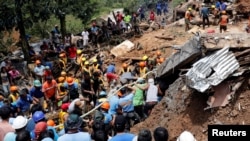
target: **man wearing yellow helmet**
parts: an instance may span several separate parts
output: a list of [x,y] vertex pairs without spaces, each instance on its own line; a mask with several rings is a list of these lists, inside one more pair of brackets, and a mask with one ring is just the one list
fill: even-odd
[[91,72],[92,74],[97,71],[98,71],[98,72],[102,70],[99,64],[98,65],[98,61],[95,57],[95,59],[93,59],[93,63],[91,67]]
[[213,23],[214,25],[218,25],[217,24],[219,17],[219,12],[218,7],[217,9],[215,5],[212,5],[211,7],[211,11],[213,15],[214,20]]
[[82,69],[83,74],[84,73],[86,73],[84,72],[89,73],[90,77],[91,75],[92,77],[91,68],[89,65],[89,61],[85,61],[84,65]]
[[191,11],[192,13],[192,9],[190,8],[189,7],[185,14],[185,31],[188,31],[190,29],[189,25],[192,18],[191,15],[192,15]]
[[64,70],[66,70],[67,60],[66,53],[63,52],[59,54],[59,59],[60,67]]
[[151,61],[147,55],[144,55],[142,58],[142,59],[145,64],[145,68],[146,66],[149,70],[153,70],[154,64],[153,66],[152,58]]
[[221,34],[223,29],[224,33],[227,29],[227,24],[229,21],[227,14],[226,16],[226,11],[222,11],[222,13],[221,11],[222,15],[219,21],[220,27],[220,32]]

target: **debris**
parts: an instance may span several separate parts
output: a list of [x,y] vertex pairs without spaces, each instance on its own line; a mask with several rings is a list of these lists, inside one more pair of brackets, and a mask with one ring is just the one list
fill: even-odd
[[155,36],[155,38],[167,40],[174,40],[175,37],[171,37],[159,36]]
[[174,71],[175,70],[179,69],[180,67],[191,62],[197,58],[197,56],[201,55],[200,44],[200,38],[198,34],[197,36],[196,36],[192,38],[182,46],[180,51],[172,55],[163,63],[158,67],[156,75],[158,77],[166,76],[172,74]]
[[186,77],[187,83],[188,86],[197,90],[200,92],[204,92],[212,86],[216,86],[219,84],[239,68],[239,63],[232,52],[229,52],[229,47],[226,47],[222,49],[209,56],[205,57],[194,63],[192,68],[186,73]]
[[112,49],[111,48],[111,53],[116,57],[121,56],[126,53],[130,51],[134,48],[134,43],[130,42],[132,41],[126,40],[124,41],[120,44],[116,46]]
[[230,113],[231,118],[232,117],[235,117],[239,114],[238,111],[234,110]]

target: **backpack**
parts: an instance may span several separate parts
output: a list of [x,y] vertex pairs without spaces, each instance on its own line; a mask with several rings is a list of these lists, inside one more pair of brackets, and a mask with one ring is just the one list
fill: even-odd
[[70,100],[73,100],[80,97],[79,96],[78,90],[75,85],[77,84],[72,84],[74,85],[68,85],[68,91],[70,98]]

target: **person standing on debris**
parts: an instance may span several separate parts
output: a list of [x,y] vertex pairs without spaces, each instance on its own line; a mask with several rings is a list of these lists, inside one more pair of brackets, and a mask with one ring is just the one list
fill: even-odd
[[50,76],[48,77],[47,77],[45,82],[43,83],[42,88],[42,92],[44,92],[46,103],[49,105],[48,108],[52,108],[53,109],[48,109],[51,111],[55,110],[54,108],[57,107],[56,97],[57,93],[56,95],[57,91],[57,82]]
[[36,80],[37,79],[41,81],[42,81],[42,79],[45,67],[42,65],[40,60],[36,60],[35,64],[36,62],[36,67],[34,68],[34,72],[36,76]]
[[227,14],[226,16],[226,11],[222,11],[222,13],[221,11],[222,15],[219,21],[220,27],[220,33],[221,33],[223,32],[221,31],[226,32],[227,28],[227,25],[229,21]]
[[168,11],[168,3],[166,1],[162,1],[161,6],[162,12],[163,10],[163,12],[165,16]]
[[220,6],[220,11],[226,11],[227,7],[227,6],[224,0],[222,0]]
[[148,86],[145,82],[145,79],[141,78],[140,78],[137,80],[138,84],[136,84],[133,86],[135,90],[135,94],[133,99],[133,103],[135,111],[139,116],[141,120],[145,120],[143,119],[145,118],[143,109],[145,108],[143,108],[144,102],[144,94],[145,90],[149,89],[148,88]]
[[123,63],[122,66],[121,70],[120,71],[119,75],[123,75],[121,74],[128,72],[132,72],[130,68],[127,63]]
[[17,81],[21,79],[22,77],[19,71],[13,66],[12,65],[9,72],[8,72],[10,76],[10,81],[12,85],[17,84]]
[[19,97],[18,87],[16,86],[11,86],[10,89],[10,94],[8,98],[9,103],[11,103],[16,102]]
[[192,13],[192,8],[188,8],[188,9],[185,14],[185,31],[188,31],[190,28],[190,22],[192,18],[191,14],[192,15],[191,11]]
[[155,21],[155,14],[153,10],[150,11],[150,15],[149,19],[151,22]]
[[27,89],[22,89],[20,92],[20,96],[16,102],[16,105],[18,113],[20,113],[20,111],[23,115],[28,116],[29,112],[30,106],[34,101],[35,104],[35,102],[32,97],[28,94],[27,95],[28,91]]
[[139,122],[139,118],[137,114],[134,111],[133,98],[135,93],[135,89],[133,87],[129,86],[123,88],[120,90],[120,94],[122,95],[118,95],[119,97],[118,105],[122,110],[123,115],[126,119],[126,128],[129,132],[131,125],[132,127],[131,122],[132,121],[139,123],[137,122]]
[[140,34],[139,23],[139,21],[137,17],[136,13],[134,13],[132,19],[132,25],[134,29],[134,31],[136,34]]
[[83,47],[87,46],[88,44],[89,37],[89,33],[85,27],[82,33],[83,43]]
[[157,15],[157,16],[161,16],[162,12],[161,14],[161,4],[159,0],[156,5]]
[[202,7],[201,10],[200,15],[202,18],[203,30],[205,29],[206,21],[209,28],[209,11],[208,7],[205,6],[205,3],[202,3]]
[[57,91],[58,89],[57,95],[58,96],[56,96],[59,102],[60,104],[60,102],[64,103],[68,101],[69,101],[68,92],[64,85],[65,81],[65,78],[63,77],[59,77],[57,83],[58,81]]
[[95,22],[93,22],[92,25],[91,29],[92,39],[91,39],[93,44],[96,45],[97,45],[97,41],[98,31],[99,30],[98,27],[97,27]]
[[44,102],[44,94],[41,89],[42,84],[41,83],[39,80],[34,80],[33,85],[34,86],[30,89],[29,93],[30,95],[36,103],[41,103],[39,104],[43,106]]
[[215,25],[219,24],[216,22],[218,22],[219,16],[219,9],[216,8],[215,5],[212,5],[211,7],[212,13],[214,17],[214,19],[213,24]]
[[148,78],[148,83],[149,85],[147,91],[146,98],[146,102],[144,110],[145,110],[145,114],[148,116],[150,115],[152,110],[157,103],[158,101],[158,96],[157,98],[158,93],[158,89],[156,85],[154,84],[154,80],[155,79],[151,78],[149,80]]
[[139,69],[138,67],[139,71],[138,74],[139,72],[138,77],[143,77],[144,78],[147,76],[143,76],[148,72],[148,69],[145,64],[146,63],[141,61],[139,64]]
[[124,21],[126,25],[126,31],[128,31],[129,27],[131,29],[130,23],[131,21],[131,15],[130,14],[126,14],[124,18]]
[[101,73],[102,71],[102,69],[100,65],[99,66],[98,61],[95,57],[95,59],[93,59],[93,63],[91,67],[91,71],[92,75],[94,72],[98,72]]
[[162,52],[158,51],[157,50],[156,55],[155,62],[157,67],[158,66],[162,63],[164,62],[164,58],[162,56],[161,58],[161,53]]
[[71,61],[71,63],[75,63],[77,54],[77,48],[75,44],[74,43],[72,44],[71,45],[68,49],[68,56]]
[[87,105],[90,106],[94,106],[93,98],[95,95],[95,93],[93,89],[93,80],[91,78],[89,73],[88,72],[84,72],[83,75],[83,79],[81,83],[81,89],[83,98],[85,98],[86,102]]
[[71,101],[77,98],[79,98],[78,85],[75,81],[74,83],[74,79],[71,77],[67,77],[67,80],[65,84],[64,82],[64,86],[68,91],[69,100]]
[[108,67],[107,68],[106,75],[109,85],[110,85],[112,81],[117,79],[118,77],[116,74],[116,68],[114,63],[110,63]]
[[66,70],[67,60],[67,58],[65,53],[60,53],[59,55],[59,59],[60,67],[63,69],[61,70]]
[[84,64],[84,66],[82,70],[83,73],[88,73],[92,78],[92,74],[91,71],[92,73],[91,68],[89,64],[89,61],[85,61]]
[[106,22],[102,22],[102,24],[101,28],[103,36],[107,39],[105,40],[109,40],[110,38],[110,34],[109,33],[108,26],[104,23]]
[[59,28],[58,25],[55,25],[55,26],[53,30],[56,34],[60,34]]
[[2,86],[4,93],[5,97],[6,96],[8,95],[10,91],[9,92],[10,86],[10,82],[7,71],[6,72],[6,67],[1,67],[1,76]]

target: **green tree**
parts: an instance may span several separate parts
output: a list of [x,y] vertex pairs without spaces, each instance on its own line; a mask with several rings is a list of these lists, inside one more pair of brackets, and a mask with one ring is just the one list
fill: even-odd
[[28,28],[32,27],[33,23],[38,21],[40,20],[44,21],[48,19],[49,17],[49,13],[48,6],[49,4],[42,0],[7,0],[3,1],[0,1],[0,32],[3,31],[7,31],[11,32],[14,28],[19,31],[20,35],[20,44],[22,48],[22,50],[24,54],[24,59],[28,61],[30,61],[30,59],[28,51],[28,46],[29,48],[28,42],[26,38],[26,34],[25,29]]

